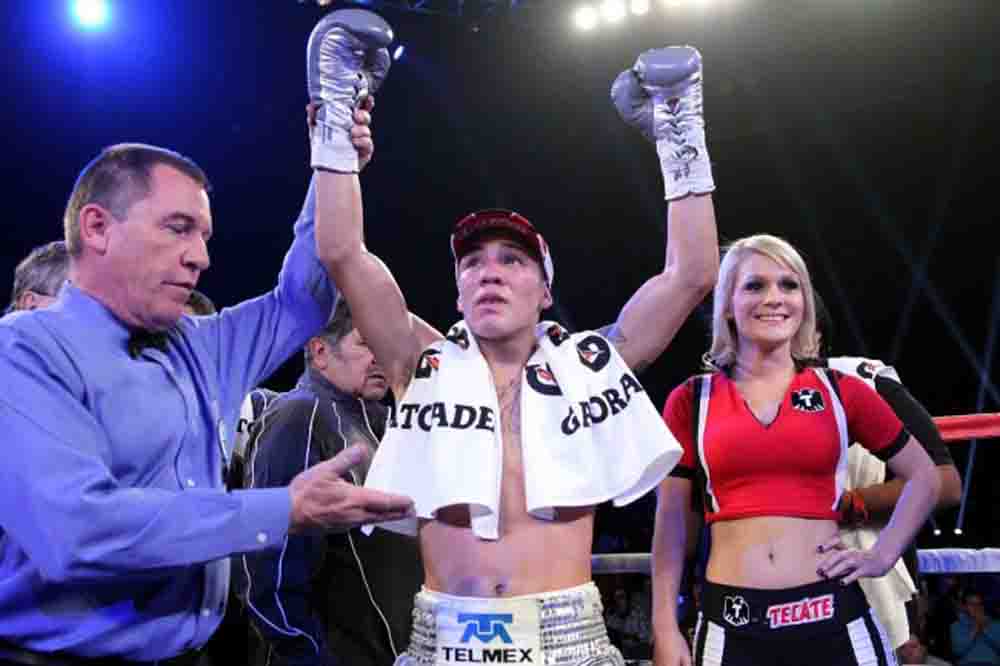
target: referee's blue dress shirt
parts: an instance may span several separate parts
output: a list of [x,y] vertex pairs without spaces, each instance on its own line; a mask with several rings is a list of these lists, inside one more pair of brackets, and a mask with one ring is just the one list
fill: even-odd
[[67,282],[51,308],[6,316],[0,322],[0,639],[38,651],[144,660],[164,659],[205,643],[223,617],[229,579],[229,554],[279,546],[287,535],[291,501],[287,488],[225,492],[221,473],[243,397],[326,324],[337,295],[316,255],[314,228],[315,195],[311,187],[274,291],[208,317],[184,317],[170,333],[166,353],[147,348],[137,360],[127,354],[129,330],[100,303]]

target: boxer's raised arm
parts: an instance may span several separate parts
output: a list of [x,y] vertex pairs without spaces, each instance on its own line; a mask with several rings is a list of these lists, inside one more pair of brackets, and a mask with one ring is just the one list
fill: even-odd
[[669,202],[664,269],[645,282],[628,301],[607,334],[629,366],[638,373],[662,353],[694,308],[712,289],[718,272],[719,253],[714,210],[711,196],[714,186],[706,145],[702,112],[701,57],[692,47],[669,47],[647,51],[640,55],[634,67],[621,73],[614,82],[611,93],[616,108],[623,119],[655,143],[660,158],[666,198]]
[[360,189],[357,175],[317,171],[317,235],[321,260],[349,304],[355,325],[386,372],[395,394],[400,395],[411,377],[423,345],[414,321],[409,314],[405,300],[392,274],[380,259],[368,251],[362,240],[362,213]]
[[379,16],[363,10],[341,10],[327,15],[311,34],[307,55],[310,99],[312,166],[317,172],[317,241],[319,257],[349,304],[355,324],[385,370],[396,395],[402,395],[422,348],[422,343],[398,285],[385,264],[365,247],[363,239],[363,209],[358,171],[371,159],[374,149],[369,128],[373,94],[386,76],[391,62],[384,47],[393,39],[391,29]]

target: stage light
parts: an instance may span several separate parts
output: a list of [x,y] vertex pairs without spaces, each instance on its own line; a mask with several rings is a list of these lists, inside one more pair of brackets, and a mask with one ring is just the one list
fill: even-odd
[[590,30],[596,26],[598,19],[598,13],[594,8],[588,5],[585,5],[578,8],[574,14],[574,22],[577,28],[584,31]]
[[935,528],[933,531],[934,536],[941,536],[942,532],[940,528]]
[[405,52],[405,45],[398,45],[395,49],[392,57],[394,61],[399,61]]
[[626,14],[626,9],[624,0],[602,0],[600,12],[604,19],[612,23],[617,22],[624,18]]
[[75,0],[72,4],[72,13],[77,23],[83,28],[90,30],[94,30],[99,29],[105,26],[109,20],[110,10],[108,3],[104,0]]
[[957,535],[961,535],[963,534],[963,530],[960,528],[955,528],[954,530],[954,534]]
[[632,14],[638,16],[645,15],[650,9],[649,0],[631,0],[630,7]]

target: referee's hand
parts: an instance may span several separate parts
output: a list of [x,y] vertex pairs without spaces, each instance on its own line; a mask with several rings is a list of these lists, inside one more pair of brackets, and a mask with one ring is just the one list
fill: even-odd
[[294,534],[317,531],[342,531],[360,525],[402,519],[413,515],[413,500],[407,497],[354,485],[343,478],[350,469],[365,461],[366,449],[361,445],[354,445],[341,452],[333,458],[309,468],[297,475],[289,486],[292,506],[289,533]]

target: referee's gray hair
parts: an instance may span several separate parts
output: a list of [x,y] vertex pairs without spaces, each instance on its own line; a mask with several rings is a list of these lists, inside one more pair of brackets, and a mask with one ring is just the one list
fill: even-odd
[[713,294],[712,338],[711,347],[702,357],[703,364],[710,370],[725,370],[731,368],[736,360],[738,349],[738,336],[732,316],[732,305],[736,279],[743,262],[751,255],[756,254],[764,256],[796,273],[799,280],[804,302],[804,307],[801,325],[791,341],[791,355],[798,360],[814,359],[818,354],[814,293],[808,268],[800,253],[786,240],[769,234],[757,234],[737,240],[728,246],[720,264],[719,275]]
[[15,309],[18,299],[28,290],[42,295],[54,297],[66,280],[69,266],[69,259],[66,243],[61,239],[34,248],[16,267],[14,273],[14,280],[8,312]]
[[[323,339],[332,347],[336,348],[341,340],[354,329],[353,320],[346,298],[340,297],[334,310],[327,324],[321,332],[314,336]],[[309,364],[314,360],[307,341],[304,350],[305,364]]]
[[137,143],[123,143],[107,147],[82,170],[78,177],[64,212],[64,234],[70,256],[78,257],[82,251],[82,245],[79,218],[81,210],[88,204],[99,204],[118,220],[124,220],[133,204],[149,196],[152,190],[152,169],[159,164],[171,167],[185,174],[208,192],[211,188],[207,177],[201,168],[190,159],[176,152],[155,146]]

